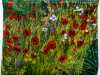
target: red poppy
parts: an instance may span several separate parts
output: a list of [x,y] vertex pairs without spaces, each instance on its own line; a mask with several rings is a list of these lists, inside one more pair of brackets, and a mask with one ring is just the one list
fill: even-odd
[[20,46],[16,45],[16,47],[15,45],[13,49],[17,52],[15,53],[19,53],[21,50]]
[[27,17],[19,15],[18,15],[13,15],[9,16],[9,19],[12,20],[19,20],[17,21],[23,20]]
[[88,18],[89,17],[85,15],[81,15],[80,18],[84,20],[87,20]]
[[4,30],[3,33],[4,37],[9,36],[9,34],[10,34],[8,30]]
[[96,21],[96,16],[91,16],[91,20],[95,23]]
[[14,2],[12,1],[8,1],[7,6],[8,8],[12,8],[14,4]]
[[67,25],[68,21],[65,17],[63,17],[61,18],[61,22],[63,25]]
[[9,16],[9,19],[12,20],[16,20],[16,15],[13,15]]
[[56,41],[54,40],[50,40],[47,44],[47,48],[50,49],[55,49],[56,47]]
[[84,44],[84,40],[80,40],[78,41],[77,42],[77,47],[79,48],[80,47]]
[[48,47],[44,47],[43,52],[46,56],[47,55],[49,51]]
[[67,32],[64,30],[63,30],[61,31],[61,35],[63,35]]
[[72,38],[73,37],[75,36],[75,32],[76,31],[72,30],[68,32],[68,36]]
[[77,29],[79,26],[77,23],[73,23],[73,29]]
[[13,36],[12,37],[13,41],[18,41],[19,40],[19,36],[15,35]]
[[86,30],[87,26],[87,24],[83,23],[80,25],[80,30]]
[[33,45],[38,45],[39,43],[39,38],[36,36],[32,37],[32,40],[31,41]]
[[26,36],[31,36],[32,33],[30,29],[24,29],[23,34]]
[[14,44],[14,43],[12,39],[10,39],[6,41],[7,46],[9,46],[9,48],[13,48]]
[[64,63],[66,62],[67,58],[65,55],[61,55],[58,59],[59,62]]

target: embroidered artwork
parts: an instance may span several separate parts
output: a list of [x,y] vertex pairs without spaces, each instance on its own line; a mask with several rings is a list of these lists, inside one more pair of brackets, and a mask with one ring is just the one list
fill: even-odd
[[3,0],[4,17],[3,22],[3,49],[2,53],[3,57],[2,62],[2,68],[1,74],[4,75],[95,75],[97,74],[98,66],[98,46],[97,29],[98,25],[97,24],[97,14],[98,0],[47,0]]

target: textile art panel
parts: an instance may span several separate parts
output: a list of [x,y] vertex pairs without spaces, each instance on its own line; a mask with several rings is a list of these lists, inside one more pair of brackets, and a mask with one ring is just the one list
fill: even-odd
[[3,47],[2,56],[3,54],[1,73],[3,75],[96,75],[98,70],[98,40],[97,36],[98,32],[97,28],[98,28],[97,22],[98,16],[97,17],[98,0],[2,0],[3,2],[3,14],[4,12],[3,19]]

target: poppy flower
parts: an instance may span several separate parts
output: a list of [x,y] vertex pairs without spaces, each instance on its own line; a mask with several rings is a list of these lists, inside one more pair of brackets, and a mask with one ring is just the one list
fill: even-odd
[[13,48],[14,44],[14,43],[12,39],[10,39],[6,41],[7,46],[9,46],[9,48]]
[[84,40],[78,40],[77,43],[77,47],[79,48],[84,44]]
[[7,7],[10,8],[12,8],[14,6],[14,2],[12,1],[8,1],[7,3]]
[[25,18],[25,16],[17,15],[13,15],[9,16],[9,19],[12,20],[18,20],[18,21],[26,19]]
[[47,55],[50,49],[47,48],[49,47],[44,47],[43,52],[46,56]]
[[68,33],[68,36],[72,38],[73,37],[75,36],[75,31],[74,30],[70,30]]
[[32,33],[30,29],[24,29],[23,34],[26,36],[31,36]]
[[91,20],[95,23],[96,23],[96,16],[91,16]]
[[61,18],[61,22],[63,25],[67,25],[68,21],[65,17],[63,17]]
[[88,16],[86,15],[82,15],[79,17],[83,20],[87,20],[88,18]]
[[3,33],[4,37],[9,36],[9,34],[10,34],[8,30],[4,30]]
[[17,52],[15,53],[19,53],[21,50],[20,46],[16,45],[16,47],[15,45],[13,49]]
[[67,59],[68,58],[64,55],[61,55],[58,59],[59,62],[61,63],[65,63]]
[[37,36],[33,36],[31,41],[33,45],[38,45],[39,43],[39,38]]
[[19,36],[15,35],[13,36],[12,37],[13,41],[18,41],[19,40]]
[[79,28],[81,29],[79,30],[86,30],[87,26],[87,24],[83,23],[82,23]]
[[12,20],[16,20],[16,15],[13,15],[9,16],[9,19]]
[[54,40],[50,40],[49,42],[48,40],[47,47],[49,49],[55,49],[56,47],[56,41]]
[[73,23],[73,29],[77,29],[79,26],[77,23]]

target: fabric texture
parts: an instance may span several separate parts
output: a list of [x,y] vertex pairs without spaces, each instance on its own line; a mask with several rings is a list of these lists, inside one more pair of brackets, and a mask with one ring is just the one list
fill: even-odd
[[3,54],[1,73],[3,75],[96,75],[98,70],[98,40],[97,36],[98,32],[97,27],[98,29],[97,20],[98,16],[97,15],[98,0],[2,0],[3,2],[4,17],[3,22]]

